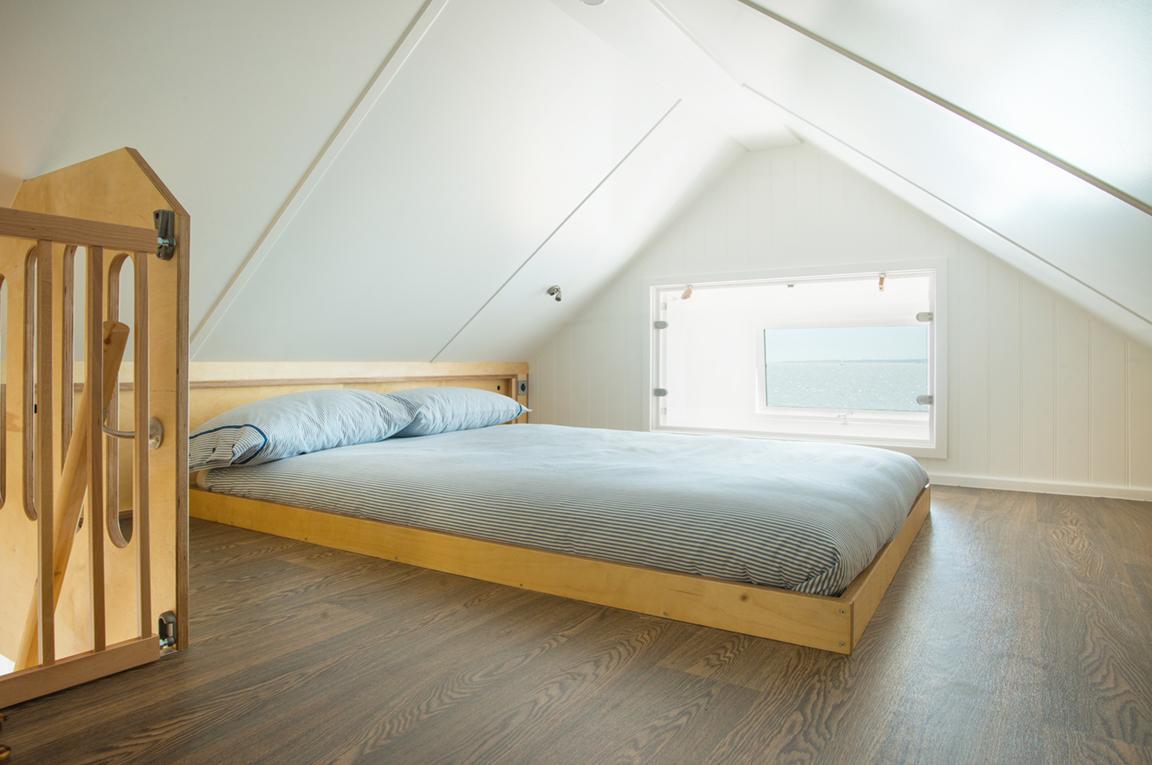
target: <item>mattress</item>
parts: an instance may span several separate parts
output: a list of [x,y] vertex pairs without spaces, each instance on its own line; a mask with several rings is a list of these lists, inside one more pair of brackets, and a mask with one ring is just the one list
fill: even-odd
[[898,531],[928,478],[917,462],[906,455],[868,447],[746,438],[665,434],[541,425],[509,425],[331,449],[256,466],[220,468],[198,475],[199,487],[215,492],[599,559],[824,595],[840,594]]

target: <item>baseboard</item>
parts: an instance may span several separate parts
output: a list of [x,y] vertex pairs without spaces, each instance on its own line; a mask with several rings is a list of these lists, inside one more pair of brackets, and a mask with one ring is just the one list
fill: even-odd
[[1053,481],[953,474],[929,471],[932,483],[936,485],[1053,494],[1148,501],[1152,501],[1152,487],[1136,487],[1119,485]]

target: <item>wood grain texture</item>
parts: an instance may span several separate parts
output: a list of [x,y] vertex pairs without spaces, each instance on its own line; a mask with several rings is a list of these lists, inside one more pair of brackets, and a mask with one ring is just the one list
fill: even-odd
[[[103,642],[116,643],[153,630],[158,614],[174,610],[180,614],[181,646],[185,643],[187,520],[187,314],[188,216],[135,150],[120,150],[25,181],[2,221],[17,227],[16,236],[34,232],[87,246],[98,277],[121,250],[136,251],[147,268],[148,295],[136,304],[146,312],[151,331],[137,343],[136,356],[149,359],[150,380],[149,413],[163,423],[167,439],[154,451],[137,456],[137,471],[147,471],[138,483],[149,492],[150,515],[137,521],[141,532],[133,547],[122,549],[103,539],[102,521],[81,524],[56,609],[55,652],[58,658],[86,653]],[[57,275],[48,300],[33,301],[25,240],[0,239],[0,267],[8,293],[6,375],[8,382],[26,380],[38,342],[50,341],[52,356],[61,360],[52,373],[52,396],[39,396],[37,422],[45,422],[39,433],[72,436],[75,416],[68,389],[88,376],[82,366],[71,364],[74,318],[59,306],[71,307],[76,286],[72,270],[74,251],[56,243],[40,262],[41,279],[54,270]],[[29,498],[8,491],[0,515],[0,580],[0,653],[13,657],[22,619],[11,617],[30,597],[36,572],[33,539],[37,526],[16,515]],[[6,385],[5,487],[32,488],[33,468],[29,455],[33,402],[31,386]],[[167,262],[147,253],[157,248],[152,216],[156,209],[174,210],[180,237],[177,256]],[[41,440],[39,452],[50,442],[54,469],[39,471],[40,479],[59,475],[65,455],[65,438]],[[16,330],[30,326],[34,313],[52,309],[50,332],[45,324],[37,338]],[[147,557],[152,576],[144,587],[137,579],[137,557]],[[146,599],[142,615],[120,606],[124,595]],[[103,298],[100,283],[83,292]],[[86,317],[89,326],[101,320],[98,309]],[[95,668],[101,663],[88,656],[79,660]],[[21,271],[29,284],[17,288]],[[92,244],[110,247],[109,257]],[[56,519],[62,533],[67,526]]]
[[464,576],[695,623],[716,626],[846,653],[851,651],[852,606],[836,598],[809,595],[504,544],[358,518],[195,490],[191,492],[192,517],[223,523]]
[[489,541],[389,523],[198,490],[190,492],[193,517],[487,581],[688,622],[848,654],[852,652],[930,511],[931,490],[924,488],[894,539],[880,550],[872,564],[838,597],[811,595],[774,588],[708,578]]
[[108,646],[102,650],[70,656],[46,667],[34,667],[18,671],[4,677],[0,685],[0,707],[12,706],[30,699],[46,695],[157,660],[162,653],[156,637],[144,639],[135,639]]
[[60,243],[101,246],[110,249],[136,250],[154,253],[157,245],[155,230],[89,220],[0,207],[0,235],[24,239],[45,240]]
[[932,512],[852,658],[495,585],[194,520],[192,581],[194,648],[150,665],[13,708],[4,732],[16,762],[333,763],[369,762],[730,763],[810,762],[1039,763],[1138,763],[1152,760],[1152,661],[1147,632],[1152,619],[1152,508],[1143,503],[936,487]]

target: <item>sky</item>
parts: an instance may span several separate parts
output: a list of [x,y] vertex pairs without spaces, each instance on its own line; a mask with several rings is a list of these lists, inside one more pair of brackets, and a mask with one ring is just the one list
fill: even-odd
[[765,362],[842,360],[846,361],[927,359],[928,343],[928,325],[913,326],[764,329]]

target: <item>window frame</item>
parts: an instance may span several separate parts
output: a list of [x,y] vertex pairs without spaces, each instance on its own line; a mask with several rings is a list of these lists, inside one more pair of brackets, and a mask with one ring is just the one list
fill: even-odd
[[[649,344],[648,427],[649,431],[693,434],[721,434],[787,440],[820,441],[857,444],[887,448],[917,457],[942,459],[947,457],[948,386],[947,363],[947,262],[943,259],[922,259],[877,263],[859,263],[810,267],[786,268],[740,273],[679,275],[649,279],[647,286]],[[891,276],[928,275],[930,284],[929,309],[933,314],[929,332],[929,394],[934,397],[929,410],[929,440],[845,433],[832,434],[802,431],[737,429],[725,427],[708,428],[666,425],[661,423],[661,398],[653,394],[662,383],[662,361],[667,351],[667,334],[656,328],[655,323],[661,319],[661,292],[672,289],[682,289],[687,283],[699,288],[752,286],[756,284],[874,277],[881,273]],[[836,423],[840,418],[808,414],[784,415],[764,412],[764,343],[759,341],[757,349],[757,375],[753,408],[756,416],[772,416],[797,423],[810,422]],[[899,421],[899,416],[873,416],[866,414],[857,421],[861,424],[884,420]]]

